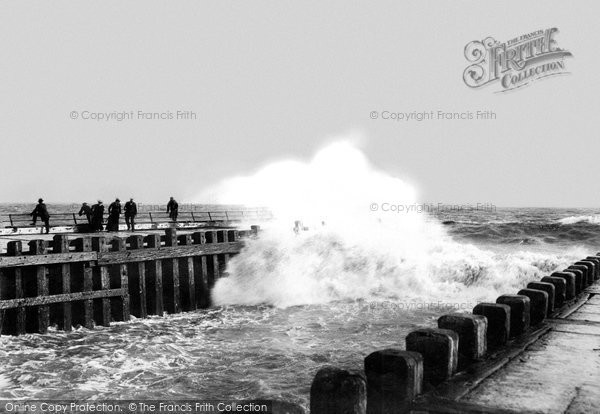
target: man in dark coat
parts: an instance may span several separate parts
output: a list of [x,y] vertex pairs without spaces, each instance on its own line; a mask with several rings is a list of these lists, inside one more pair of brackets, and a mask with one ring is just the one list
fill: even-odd
[[36,225],[37,218],[39,218],[44,224],[46,231],[48,235],[50,226],[49,223],[49,219],[50,217],[45,204],[44,203],[42,198],[38,199],[38,203],[30,215],[31,215],[33,220],[32,225]]
[[125,203],[124,210],[125,219],[127,226],[127,230],[130,230],[135,231],[135,217],[137,214],[137,206],[133,199],[131,197],[129,201]]
[[91,224],[92,209],[90,207],[85,201],[82,205],[80,210],[78,214],[80,216],[85,215],[88,222],[88,224],[92,225]]
[[110,204],[108,211],[109,216],[107,226],[107,231],[119,231],[119,217],[122,212],[122,208],[118,197],[114,202]]
[[178,213],[178,203],[173,199],[175,198],[171,197],[167,205],[167,213],[169,213],[169,218],[173,221],[177,221]]
[[92,226],[91,224],[92,231],[101,231],[103,228],[103,217],[105,208],[102,201],[98,200],[97,204],[93,205],[91,209],[92,215]]

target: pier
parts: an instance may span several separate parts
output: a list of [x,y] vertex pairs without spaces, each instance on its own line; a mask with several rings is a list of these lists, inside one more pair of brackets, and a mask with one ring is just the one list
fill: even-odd
[[[177,220],[175,223],[169,218],[169,214],[163,211],[151,211],[139,212],[135,217],[135,226],[137,230],[154,230],[174,227],[184,229],[191,229],[207,227],[226,226],[232,226],[241,223],[257,223],[272,219],[271,211],[261,208],[246,208],[244,209],[232,209],[197,211],[180,211]],[[32,217],[28,214],[12,214],[0,215],[0,237],[4,236],[28,234],[39,234],[44,231],[43,224],[38,222],[35,226],[31,225]],[[80,216],[74,212],[67,212],[63,213],[51,213],[50,220],[50,233],[84,233],[89,231],[89,225],[85,216]],[[122,218],[118,230],[124,230],[127,228]],[[106,216],[103,224],[106,225]]]
[[310,406],[311,414],[341,413],[350,414],[445,413],[569,413],[600,412],[600,402],[597,395],[600,376],[600,257],[600,252],[575,263],[564,270],[530,283],[520,291],[499,296],[495,302],[477,304],[471,313],[451,313],[438,318],[436,327],[425,327],[413,330],[403,341],[400,337],[397,347],[375,351],[364,358],[364,370],[358,371],[329,366],[318,370],[311,387]]
[[196,310],[210,306],[210,290],[225,271],[228,260],[243,248],[245,238],[256,237],[259,227],[254,225],[247,229],[235,228],[209,228],[192,232],[183,232],[173,228],[166,228],[163,235],[155,233],[144,235],[138,234],[122,237],[115,233],[108,235],[95,233],[89,236],[76,237],[66,234],[56,234],[50,239],[32,239],[25,245],[20,239],[7,242],[7,253],[0,255],[0,332],[4,335],[18,335],[28,333],[45,333],[51,325],[66,332],[79,325],[91,329],[96,325],[109,326],[114,321],[128,321],[133,314],[137,318]]

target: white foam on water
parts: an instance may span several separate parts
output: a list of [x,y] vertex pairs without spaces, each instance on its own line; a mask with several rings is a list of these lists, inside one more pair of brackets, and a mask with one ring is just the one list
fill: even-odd
[[596,224],[600,224],[600,215],[581,215],[579,216],[571,216],[563,218],[558,220],[560,222],[559,223],[567,225],[572,224],[583,222],[583,223]]
[[[282,307],[353,299],[414,301],[419,300],[452,302],[471,300],[491,300],[500,293],[514,293],[525,284],[567,264],[583,252],[575,248],[560,255],[522,251],[502,254],[455,241],[449,236],[441,223],[425,213],[408,207],[419,204],[417,191],[403,180],[375,169],[351,140],[341,140],[321,149],[310,161],[280,161],[268,165],[252,175],[226,180],[199,197],[200,201],[209,193],[221,203],[269,206],[276,218],[256,240],[249,240],[245,249],[229,262],[229,276],[218,281],[213,291],[213,302],[218,305],[247,305],[266,304]],[[383,204],[403,206],[401,214],[382,210]],[[309,229],[297,233],[292,230],[295,220],[300,220]]]

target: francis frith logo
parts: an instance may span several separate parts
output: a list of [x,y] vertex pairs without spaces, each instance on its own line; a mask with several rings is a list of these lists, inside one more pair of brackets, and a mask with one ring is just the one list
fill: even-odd
[[558,28],[549,28],[522,35],[502,43],[489,36],[481,41],[472,41],[465,46],[464,53],[465,57],[470,63],[463,73],[463,79],[466,85],[472,88],[479,88],[494,83],[499,83],[502,89],[497,92],[504,92],[525,86],[536,80],[567,73],[565,62],[565,58],[573,56],[570,52],[558,47],[555,37],[558,32]]

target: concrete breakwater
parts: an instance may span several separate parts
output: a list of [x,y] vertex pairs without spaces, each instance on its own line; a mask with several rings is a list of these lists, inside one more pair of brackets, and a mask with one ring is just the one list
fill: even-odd
[[25,250],[22,241],[12,241],[8,243],[6,254],[0,255],[0,334],[46,333],[49,326],[56,326],[61,330],[68,331],[79,325],[92,329],[96,325],[110,326],[111,321],[128,321],[131,315],[142,318],[152,315],[189,311],[210,306],[210,289],[223,273],[229,259],[243,248],[245,237],[255,237],[259,229],[257,225],[245,230],[233,228],[208,229],[179,235],[175,228],[167,228],[163,234],[135,235],[127,237],[88,236],[71,238],[63,234],[55,235],[52,240],[31,240]]
[[[593,297],[598,291],[595,285],[600,277],[600,253],[577,262],[565,269],[530,283],[518,292],[499,296],[494,303],[478,303],[470,313],[455,313],[443,315],[437,319],[437,328],[415,329],[406,336],[403,346],[375,351],[364,358],[364,370],[357,371],[328,366],[318,371],[311,385],[310,404],[311,414],[337,413],[356,413],[451,412],[483,412],[506,413],[514,411],[473,404],[465,397],[479,386],[479,394],[490,392],[498,398],[497,381],[495,391],[482,386],[486,380],[508,366],[532,344],[557,340],[548,336],[554,326],[566,326],[565,323],[596,330],[597,322],[571,318],[580,308],[596,306]],[[536,372],[544,367],[534,367],[523,378],[523,370],[515,381],[521,381],[520,390],[527,389],[528,383],[544,382],[548,390],[556,386],[555,373],[548,377],[536,377]],[[591,339],[588,345],[593,352],[596,338],[586,330]],[[519,412],[537,410],[535,406],[520,406]],[[574,389],[574,401],[584,398]],[[545,356],[550,361],[557,359],[548,351]],[[593,401],[582,401],[589,406],[598,403]],[[568,365],[561,368],[567,373],[569,369]]]

